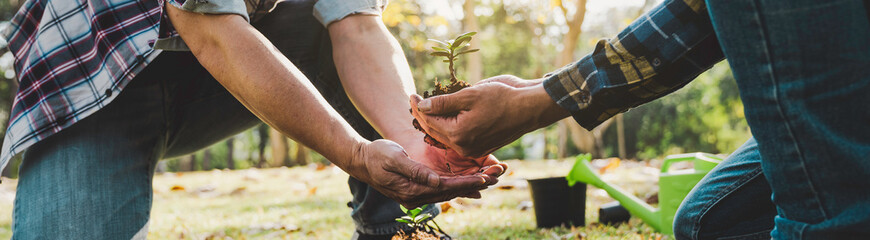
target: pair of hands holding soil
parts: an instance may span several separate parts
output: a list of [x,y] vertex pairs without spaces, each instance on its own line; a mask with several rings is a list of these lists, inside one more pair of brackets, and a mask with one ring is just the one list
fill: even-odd
[[436,145],[441,144],[462,156],[471,157],[485,156],[517,139],[526,133],[549,125],[570,115],[567,111],[558,106],[549,96],[544,89],[542,79],[534,80],[525,80],[511,75],[502,75],[483,80],[476,84],[453,93],[434,96],[424,99],[416,94],[411,97],[412,114],[418,123],[416,125],[430,137],[437,141]]
[[[456,197],[480,198],[480,190],[496,183],[498,177],[506,171],[507,165],[500,162],[490,153],[503,146],[512,142],[527,132],[546,126],[562,118],[567,117],[568,113],[552,101],[544,89],[541,80],[528,81],[512,76],[499,76],[485,80],[473,86],[457,78],[455,68],[455,60],[462,55],[477,52],[479,49],[466,49],[476,32],[469,32],[447,41],[431,40],[438,44],[430,55],[443,58],[450,72],[450,83],[445,85],[436,80],[434,91],[424,92],[425,100],[417,95],[411,95],[411,111],[414,129],[389,137],[392,141],[374,141],[371,145],[383,145],[381,150],[393,150],[391,155],[368,156],[362,159],[387,159],[387,161],[377,161],[355,169],[369,169],[355,176],[409,208],[428,203],[449,200]],[[416,161],[388,161],[405,158]],[[372,149],[371,153],[383,152]],[[357,154],[354,156],[365,156],[368,154]]]
[[[406,134],[402,139],[394,139],[398,144],[391,142],[398,151],[405,150],[405,157],[415,160],[420,164],[385,168],[394,174],[376,174],[382,178],[390,176],[424,176],[390,181],[396,184],[372,184],[376,189],[410,208],[433,202],[445,201],[457,197],[481,198],[479,191],[498,182],[497,178],[507,170],[507,165],[500,162],[490,153],[514,141],[526,133],[549,125],[570,115],[553,101],[543,88],[542,80],[524,80],[514,76],[503,75],[484,80],[472,86],[459,81],[443,86],[436,84],[436,91],[425,99],[418,95],[412,95],[410,100],[411,112],[415,119],[412,123],[420,132]],[[458,89],[454,85],[459,83],[466,85]],[[380,156],[373,158],[385,159]],[[395,174],[401,172],[409,174]]]
[[[437,82],[433,91],[424,93],[426,100],[418,95],[411,95],[411,113],[414,117],[413,126],[420,131],[407,132],[391,139],[397,152],[405,150],[403,157],[413,159],[420,164],[411,164],[409,160],[397,167],[386,164],[392,161],[377,161],[385,164],[382,173],[370,173],[364,175],[371,175],[370,183],[384,183],[371,185],[387,196],[396,200],[409,208],[433,202],[444,201],[457,197],[480,198],[480,191],[498,182],[498,177],[506,171],[507,165],[498,161],[491,152],[515,140],[525,133],[546,125],[531,124],[519,117],[529,117],[535,121],[539,119],[539,114],[524,112],[512,107],[505,108],[504,105],[519,107],[514,101],[523,102],[527,106],[539,109],[539,106],[528,104],[527,88],[539,85],[541,81],[527,81],[511,76],[500,76],[485,80],[473,86],[460,80],[453,78],[449,84],[443,85]],[[409,179],[374,179],[403,176],[410,176]],[[389,156],[367,156],[379,159],[394,159]],[[541,87],[545,100],[552,102]],[[374,166],[374,169],[380,171],[382,167]],[[357,177],[366,182],[367,177]],[[367,154],[356,154],[363,157]]]

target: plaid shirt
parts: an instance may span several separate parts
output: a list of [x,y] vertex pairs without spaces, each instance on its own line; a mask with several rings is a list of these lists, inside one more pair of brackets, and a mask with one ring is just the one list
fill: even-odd
[[584,57],[580,60],[546,76],[544,87],[553,100],[562,107],[568,110],[580,125],[590,130],[617,114],[675,91],[683,86],[724,58],[709,17],[704,0],[667,0],[636,20],[619,34],[616,39],[600,40],[592,53]]
[[[11,157],[40,141],[72,125],[97,111],[111,102],[136,75],[158,55],[160,47],[186,49],[163,11],[165,3],[189,11],[202,13],[237,14],[254,21],[268,12],[278,0],[101,0],[27,0],[11,21],[11,25],[3,34],[8,41],[8,47],[15,57],[14,68],[19,81],[19,89],[14,102],[0,157],[0,172],[6,165]],[[325,25],[351,14],[379,14],[386,4],[386,0],[319,0],[313,14]]]

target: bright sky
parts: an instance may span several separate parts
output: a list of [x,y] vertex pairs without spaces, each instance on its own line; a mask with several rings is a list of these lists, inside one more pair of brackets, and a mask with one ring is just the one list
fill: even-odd
[[[645,0],[587,0],[587,6],[586,19],[585,23],[596,24],[596,20],[602,20],[601,15],[609,14],[608,10],[615,8],[636,8],[644,4]],[[442,16],[449,21],[454,21],[463,17],[462,0],[434,1],[416,0],[420,5],[422,11],[429,14]],[[551,9],[551,0],[478,0],[483,4],[489,4],[493,2],[502,2],[509,6],[518,6],[539,7],[546,11]],[[555,20],[557,25],[548,26],[544,31],[548,33],[547,35],[556,36],[569,30],[564,24],[564,18],[556,17]],[[448,26],[442,26],[435,29],[431,33],[434,35],[443,35],[448,33]],[[492,14],[492,9],[488,8],[479,8],[475,10],[475,14],[480,15]],[[548,44],[558,43],[559,39],[555,38],[542,38],[543,43]],[[561,14],[559,10],[552,9],[553,14]],[[572,3],[575,1],[567,0],[561,0]],[[556,44],[558,49],[562,45]],[[663,0],[656,0],[657,3]]]
[[[424,8],[423,11],[428,12],[433,12],[438,15],[440,15],[450,20],[454,20],[461,16],[462,7],[458,0],[453,4],[451,4],[452,1],[419,1],[420,5]],[[593,14],[600,12],[603,12],[610,8],[629,7],[637,7],[643,4],[645,0],[588,0],[587,5],[587,9],[588,13]],[[529,0],[501,0],[503,2],[514,3],[524,2]],[[500,0],[482,0],[484,2],[500,1]],[[535,1],[546,1],[544,0],[532,0]]]

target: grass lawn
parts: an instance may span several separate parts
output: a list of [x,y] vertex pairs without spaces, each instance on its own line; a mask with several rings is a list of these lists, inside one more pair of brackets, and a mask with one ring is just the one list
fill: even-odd
[[[156,174],[154,182],[154,201],[148,239],[349,239],[354,228],[346,204],[351,198],[346,182],[348,176],[337,168],[312,166],[303,167],[225,171],[218,170],[202,172]],[[597,224],[597,206],[612,200],[603,191],[590,187],[587,191],[586,227],[571,228],[536,229],[533,209],[527,207],[531,199],[525,179],[565,175],[574,161],[543,160],[539,161],[507,161],[511,168],[498,185],[482,192],[482,200],[459,199],[448,202],[451,208],[435,219],[446,232],[459,239],[662,239],[669,238],[653,232],[651,228],[633,217],[629,223],[614,227]],[[642,164],[625,162],[620,167],[603,175],[607,180],[619,183],[642,197],[656,191],[654,170]],[[0,186],[0,239],[10,238],[11,214],[15,180],[6,179]]]

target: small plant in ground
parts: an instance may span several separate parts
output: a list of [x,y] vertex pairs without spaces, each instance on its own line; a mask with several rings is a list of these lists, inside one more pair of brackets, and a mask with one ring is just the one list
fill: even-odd
[[[432,47],[433,51],[429,55],[444,58],[443,62],[448,63],[448,67],[450,74],[450,81],[446,86],[439,81],[436,78],[433,91],[424,91],[423,96],[425,98],[445,94],[455,93],[462,89],[470,86],[470,84],[457,78],[456,76],[455,63],[459,56],[479,51],[479,49],[464,49],[470,45],[470,41],[477,32],[467,32],[451,40],[444,41],[429,39],[431,41],[435,42],[439,45]],[[423,130],[418,121],[414,118],[413,123],[414,127],[420,131],[426,133],[424,140],[431,145],[443,149],[448,148],[444,144],[439,142]]]
[[[428,205],[426,205],[413,209],[408,209],[400,205],[401,210],[407,214],[400,218],[396,218],[396,222],[404,223],[411,227],[411,232],[407,233],[401,230],[391,238],[394,240],[408,240],[433,239],[437,240],[444,239],[451,239],[451,237],[444,232],[432,218],[433,216],[427,212],[422,214],[422,209]],[[443,237],[439,237],[439,235],[443,235]],[[435,225],[429,225],[430,223]]]

